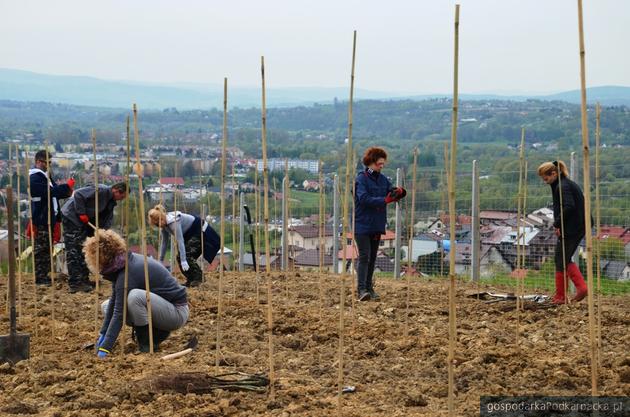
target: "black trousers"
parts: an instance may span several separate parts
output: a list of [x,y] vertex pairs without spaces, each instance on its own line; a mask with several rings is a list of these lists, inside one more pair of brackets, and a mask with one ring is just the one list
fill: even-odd
[[370,235],[356,235],[355,238],[358,248],[359,254],[357,270],[357,285],[358,293],[371,290],[373,289],[373,275],[377,253],[379,248],[381,234],[374,234]]
[[[565,237],[564,240],[560,237],[558,237],[554,255],[555,267],[556,272],[563,272],[568,264],[572,262],[571,258],[577,249],[580,243],[584,236],[580,236],[570,237]],[[564,253],[564,262],[563,259],[563,251]],[[564,251],[563,248],[563,243],[564,245]]]

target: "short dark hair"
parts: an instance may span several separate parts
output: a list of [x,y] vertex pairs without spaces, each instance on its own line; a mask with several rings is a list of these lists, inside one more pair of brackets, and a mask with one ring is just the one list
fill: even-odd
[[35,155],[35,161],[47,161],[47,158],[49,162],[52,158],[52,157],[51,153],[46,151],[47,150],[39,150]]
[[376,162],[379,158],[387,159],[387,154],[385,150],[379,147],[369,147],[365,152],[362,160],[364,165],[368,166]]
[[110,188],[115,189],[121,193],[126,193],[127,191],[127,186],[125,182],[120,182],[115,184]]

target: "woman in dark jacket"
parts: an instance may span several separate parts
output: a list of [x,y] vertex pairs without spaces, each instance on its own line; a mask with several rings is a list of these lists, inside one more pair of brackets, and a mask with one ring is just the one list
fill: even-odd
[[381,235],[385,233],[386,221],[386,205],[398,201],[406,195],[406,191],[399,187],[393,188],[391,182],[381,172],[387,158],[387,153],[382,148],[370,147],[366,151],[363,157],[363,163],[366,168],[356,177],[355,192],[355,223],[354,234],[359,252],[357,271],[357,285],[359,301],[366,301],[371,298],[376,300],[380,298],[374,290],[373,274],[376,257],[380,242]]
[[567,276],[575,284],[576,292],[572,302],[581,301],[587,294],[587,287],[578,266],[572,261],[572,257],[579,245],[585,234],[585,223],[584,196],[579,186],[568,177],[568,170],[563,161],[555,161],[542,163],[538,169],[538,174],[546,184],[550,185],[552,191],[555,233],[558,237],[554,256],[556,273],[555,278],[556,291],[551,302],[558,304],[566,303]]

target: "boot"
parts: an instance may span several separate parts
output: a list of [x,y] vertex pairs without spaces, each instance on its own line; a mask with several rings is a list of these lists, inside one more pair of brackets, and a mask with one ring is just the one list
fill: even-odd
[[587,296],[587,286],[577,264],[573,263],[569,263],[567,267],[567,273],[569,277],[573,283],[576,289],[575,295],[571,301],[574,302],[579,302]]
[[556,291],[552,299],[552,304],[566,304],[565,288],[565,284],[564,273],[561,271],[556,271],[555,276],[555,283]]
[[153,337],[154,351],[158,351],[159,349],[159,345],[167,339],[170,335],[170,331],[163,330],[153,327]]
[[145,353],[150,352],[149,335],[149,325],[143,326],[134,326],[135,333],[138,345],[139,351]]

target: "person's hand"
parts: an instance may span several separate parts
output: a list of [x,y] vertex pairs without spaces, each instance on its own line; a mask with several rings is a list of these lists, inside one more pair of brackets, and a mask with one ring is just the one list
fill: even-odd
[[187,271],[191,268],[190,267],[187,261],[185,260],[181,262],[181,265],[182,271],[186,272]]
[[97,357],[101,359],[105,358],[110,352],[103,348],[99,348],[97,353]]
[[100,347],[103,342],[105,338],[105,334],[101,333],[100,333],[96,343],[95,345],[96,349],[100,348]]
[[390,193],[392,197],[396,201],[398,201],[406,196],[406,194],[407,194],[405,189],[401,187],[396,187],[392,189]]
[[66,183],[72,190],[74,187],[75,183],[75,179],[73,178],[69,178],[66,182]]
[[87,224],[89,223],[89,218],[87,214],[83,214],[79,215],[79,218],[82,223]]

